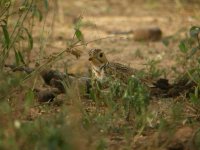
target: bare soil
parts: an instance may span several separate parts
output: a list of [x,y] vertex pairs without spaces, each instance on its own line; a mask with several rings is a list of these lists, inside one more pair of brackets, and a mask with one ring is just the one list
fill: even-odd
[[[31,54],[31,66],[35,66],[35,62],[42,64],[46,58],[51,57],[53,54],[58,53],[65,49],[68,41],[72,39],[74,34],[74,28],[73,24],[80,15],[83,17],[83,23],[81,30],[84,36],[86,42],[107,37],[108,38],[89,43],[87,46],[78,48],[82,53],[80,58],[78,59],[68,53],[64,54],[52,67],[63,72],[67,68],[68,72],[81,76],[88,76],[89,65],[87,51],[92,48],[100,48],[104,50],[109,60],[125,64],[137,69],[145,68],[147,63],[151,60],[156,60],[159,62],[157,65],[159,69],[164,69],[166,77],[172,82],[177,76],[177,72],[182,73],[187,68],[181,62],[182,53],[179,50],[178,45],[180,40],[187,36],[189,28],[194,25],[199,25],[200,16],[200,5],[196,4],[190,5],[167,0],[161,2],[153,1],[141,1],[121,0],[123,1],[107,0],[96,1],[90,0],[70,0],[66,1],[58,1],[57,9],[50,5],[50,10],[48,14],[46,22],[38,22],[35,28],[36,32],[33,31],[35,40],[34,49]],[[195,132],[196,126],[188,126],[184,122],[173,130],[175,134],[170,138],[171,134],[165,131],[160,135],[157,130],[151,129],[144,134],[135,136],[130,145],[131,149],[156,149],[161,145],[166,145],[159,149],[165,150],[186,149],[185,141],[189,141]],[[150,41],[134,41],[134,33],[130,32],[141,28],[148,28],[150,27],[159,27],[162,32],[162,39],[154,42]],[[158,115],[164,113],[166,116],[169,112],[167,110],[172,107],[175,101],[186,101],[182,96],[174,100],[170,99],[156,99],[150,106],[150,110],[154,111]],[[128,142],[125,136],[114,132],[103,135],[109,144],[108,149],[124,149]],[[39,108],[34,108],[30,110],[30,115],[25,118],[30,120],[44,114]],[[50,115],[59,111],[59,106],[54,106],[49,110],[43,115]],[[86,101],[84,104],[89,110],[95,109],[94,103]],[[167,47],[163,43],[163,39],[172,36]],[[72,119],[79,116],[79,111],[73,111]],[[66,105],[70,111],[71,104]],[[118,32],[124,32],[124,34],[114,34]],[[60,99],[65,98],[61,94]],[[42,35],[43,39],[37,38]],[[178,143],[184,143],[183,146]],[[186,108],[186,112],[190,108]],[[80,120],[77,117],[77,122]],[[103,134],[103,132],[96,135]]]

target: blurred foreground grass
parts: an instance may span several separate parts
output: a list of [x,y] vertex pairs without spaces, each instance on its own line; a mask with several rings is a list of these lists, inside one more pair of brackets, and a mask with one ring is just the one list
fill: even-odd
[[[177,98],[173,99],[149,99],[148,91],[136,80],[131,78],[127,89],[120,89],[120,82],[112,83],[109,93],[100,93],[103,95],[100,99],[93,90],[89,99],[79,94],[76,83],[67,88],[67,92],[61,96],[63,102],[60,106],[56,102],[60,97],[56,98],[55,102],[42,104],[38,103],[34,95],[33,90],[38,82],[41,82],[38,76],[41,69],[48,67],[59,59],[62,52],[55,57],[49,57],[44,64],[34,63],[39,69],[29,76],[24,73],[16,72],[10,72],[4,69],[5,62],[14,63],[19,66],[27,65],[28,66],[30,62],[29,57],[33,49],[35,42],[33,36],[33,31],[34,25],[41,21],[45,21],[50,9],[57,6],[56,2],[50,2],[46,0],[38,1],[29,0],[19,1],[0,0],[0,15],[1,33],[0,42],[1,50],[0,59],[1,63],[0,76],[0,149],[96,149],[100,150],[107,149],[115,149],[120,147],[123,149],[154,149],[166,147],[168,146],[177,130],[183,126],[187,126],[196,129],[199,125],[199,112],[200,108],[199,95],[200,82],[199,71],[199,39],[195,36],[199,36],[199,27],[194,28],[190,31],[192,39],[189,37],[180,42],[179,48],[184,54],[183,60],[187,65],[196,63],[195,68],[189,67],[194,70],[191,74],[189,69],[188,72],[189,75],[197,84],[194,91],[187,98],[184,94]],[[73,48],[76,44],[84,44],[84,36],[80,29],[81,23],[77,21],[74,30],[74,40],[70,43],[69,48]],[[149,74],[159,76],[161,71],[156,68],[156,63],[152,61],[148,63],[149,70]],[[200,136],[197,131],[195,136],[191,137],[195,142],[197,149],[200,144]],[[40,55],[45,48],[44,44],[46,39],[40,38]],[[177,0],[176,3],[187,5],[188,1]],[[132,121],[126,121],[127,114],[132,117]],[[163,134],[166,135],[163,139],[158,137]],[[150,0],[149,3],[157,2]]]

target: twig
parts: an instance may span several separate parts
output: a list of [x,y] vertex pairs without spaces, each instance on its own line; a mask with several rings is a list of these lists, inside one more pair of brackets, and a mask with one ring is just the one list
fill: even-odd
[[29,74],[35,70],[33,69],[28,67],[22,66],[18,66],[5,64],[4,67],[7,67],[13,69],[11,70],[15,72],[16,71],[24,71]]
[[[110,37],[105,37],[93,40],[86,42],[82,44],[76,45],[73,47],[77,47],[85,45],[87,46],[88,44],[98,41],[112,38],[116,38],[116,36],[108,36]],[[118,38],[122,38],[124,37],[120,37]]]
[[69,51],[75,47],[86,45],[87,47],[87,44],[101,40],[112,38],[115,38],[113,37],[104,37],[102,38],[101,38],[89,41],[85,43],[77,45],[75,45],[81,41],[77,41],[64,50],[59,53],[55,56],[53,57],[55,58],[53,58],[37,68],[31,73],[24,78],[23,82],[24,82],[34,73],[39,71],[40,72],[42,68],[51,63],[65,52],[71,52]]

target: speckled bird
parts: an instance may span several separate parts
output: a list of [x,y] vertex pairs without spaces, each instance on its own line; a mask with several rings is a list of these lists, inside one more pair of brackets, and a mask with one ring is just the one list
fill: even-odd
[[129,67],[122,64],[108,61],[108,60],[104,53],[101,49],[91,49],[89,52],[89,60],[91,63],[92,72],[94,73],[94,77],[99,81],[102,81],[108,78],[118,79],[126,83],[130,77],[134,75],[137,71],[138,70]]

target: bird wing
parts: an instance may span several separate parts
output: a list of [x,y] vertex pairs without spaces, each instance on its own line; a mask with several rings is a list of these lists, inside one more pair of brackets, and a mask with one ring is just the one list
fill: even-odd
[[109,68],[118,73],[122,73],[127,75],[128,76],[134,75],[137,71],[138,70],[129,67],[125,65],[113,62],[112,62],[110,63],[109,64]]

